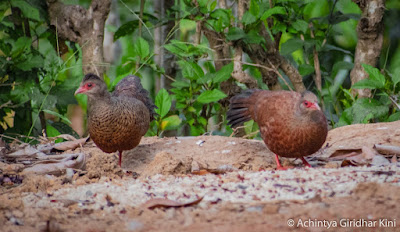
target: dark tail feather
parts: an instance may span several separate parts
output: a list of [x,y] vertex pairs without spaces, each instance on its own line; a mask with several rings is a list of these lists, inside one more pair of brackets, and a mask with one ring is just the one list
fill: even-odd
[[115,89],[112,94],[114,95],[112,96],[121,96],[132,97],[142,101],[149,110],[150,114],[150,121],[154,120],[154,117],[158,114],[154,112],[157,107],[152,101],[149,96],[149,92],[141,86],[141,81],[139,77],[133,75],[129,75],[121,80],[115,87]]
[[254,93],[260,90],[256,89],[248,89],[237,95],[231,98],[230,101],[229,109],[227,113],[228,126],[229,124],[233,128],[234,128],[243,124],[243,123],[252,119],[253,110],[254,106],[254,101],[252,101],[251,102],[253,93]]

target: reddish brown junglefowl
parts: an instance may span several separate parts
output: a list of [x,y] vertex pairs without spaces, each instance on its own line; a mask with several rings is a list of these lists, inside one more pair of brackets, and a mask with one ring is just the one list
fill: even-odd
[[259,126],[261,136],[267,146],[275,155],[278,170],[286,170],[279,162],[278,156],[293,158],[299,158],[303,161],[304,165],[311,167],[304,157],[312,154],[319,150],[325,141],[327,136],[328,131],[326,118],[318,105],[318,98],[311,92],[307,91],[301,94],[293,91],[272,91],[253,89],[249,89],[236,96],[231,98],[229,110],[227,113],[228,124],[234,127],[241,125],[252,118]]
[[140,82],[140,78],[132,75],[126,77],[117,84],[113,93],[109,93],[106,85],[104,81],[94,74],[89,73],[82,80],[80,87],[76,90],[75,95],[80,93],[88,95],[88,129],[90,136],[96,145],[103,151],[109,153],[119,151],[119,166],[121,166],[122,156],[122,151],[133,149],[139,144],[142,137],[148,130],[150,121],[154,119],[155,114],[154,110],[156,107],[149,98],[148,93],[142,86]]

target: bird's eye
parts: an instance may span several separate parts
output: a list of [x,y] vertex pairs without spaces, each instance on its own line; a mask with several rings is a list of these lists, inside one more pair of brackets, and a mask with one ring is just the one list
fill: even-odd
[[307,108],[310,104],[310,102],[306,101],[304,101],[303,103]]
[[87,86],[88,87],[90,88],[94,85],[92,83],[88,83]]

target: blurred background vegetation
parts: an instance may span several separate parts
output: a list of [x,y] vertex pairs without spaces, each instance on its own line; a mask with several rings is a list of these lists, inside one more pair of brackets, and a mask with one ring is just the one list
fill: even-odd
[[[298,70],[305,88],[314,92],[320,97],[322,105],[331,127],[360,123],[394,121],[400,118],[398,95],[400,76],[400,3],[396,0],[386,0],[383,47],[377,67],[362,65],[370,77],[352,86],[349,73],[353,68],[357,37],[356,27],[361,15],[361,9],[350,0],[307,0],[303,1],[289,0],[249,0],[242,16],[236,1],[196,0],[158,0],[148,1],[126,0],[114,0],[105,26],[104,45],[104,62],[96,65],[105,67],[104,78],[111,92],[120,79],[129,74],[140,76],[144,87],[149,90],[158,108],[159,117],[152,123],[148,135],[169,136],[193,136],[205,134],[232,135],[232,130],[226,124],[225,114],[227,109],[228,98],[242,89],[251,87],[280,89],[296,89],[285,71],[278,68],[269,67],[278,82],[273,85],[265,76],[264,67],[248,54],[254,44],[268,51],[268,44],[259,31],[264,30],[276,45],[282,57]],[[37,0],[9,0],[0,2],[0,131],[4,138],[15,137],[29,142],[34,137],[45,135],[51,137],[66,133],[78,137],[86,132],[80,123],[72,123],[86,118],[80,112],[86,112],[85,96],[73,96],[84,75],[82,68],[82,47],[78,43],[58,38],[57,28],[51,25],[46,1]],[[241,56],[241,77],[251,77],[243,81],[232,76],[235,69],[233,60],[239,43],[244,52]],[[65,5],[79,5],[86,9],[90,8],[91,0],[64,0]],[[255,137],[258,127],[252,122],[247,122],[243,131],[249,137]],[[372,90],[369,98],[358,97],[351,89],[366,88]],[[226,49],[225,57],[220,57],[215,49],[218,42]],[[315,82],[316,71],[320,73],[322,82],[320,88]],[[319,63],[318,70],[314,69],[316,53]]]

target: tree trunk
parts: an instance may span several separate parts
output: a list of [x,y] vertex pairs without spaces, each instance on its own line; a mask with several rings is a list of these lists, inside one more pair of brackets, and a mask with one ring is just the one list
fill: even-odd
[[63,3],[56,0],[48,0],[49,9],[48,9],[50,20],[50,24],[56,27],[57,33],[60,38],[78,43],[82,50],[82,60],[83,66],[82,68],[84,73],[94,73],[103,78],[104,69],[103,64],[103,49],[104,27],[108,14],[110,10],[111,0],[92,0],[90,7],[86,10],[82,6],[76,5],[64,5]]
[[[362,11],[362,15],[357,27],[358,40],[355,53],[354,67],[350,74],[352,84],[364,79],[368,78],[368,74],[362,68],[361,64],[368,64],[372,66],[375,66],[381,53],[383,42],[383,31],[384,27],[383,22],[383,16],[385,8],[385,0],[352,0],[358,5]],[[370,97],[371,93],[369,89],[354,89],[352,93],[361,97]]]
[[[175,19],[173,18],[168,21],[166,25],[156,28],[154,32],[155,36],[155,53],[157,54],[155,57],[155,62],[161,67],[165,69],[165,75],[161,75],[159,80],[157,80],[156,91],[160,90],[161,88],[170,89],[171,85],[171,81],[168,77],[175,78],[177,70],[175,63],[175,56],[161,46],[164,44],[167,44],[169,40],[175,38],[173,37],[168,38],[168,36],[175,26]],[[155,12],[159,12],[158,18],[165,18],[167,14],[167,10],[172,8],[176,2],[173,0],[158,0],[154,2]],[[170,14],[170,17],[174,17],[174,14]]]

